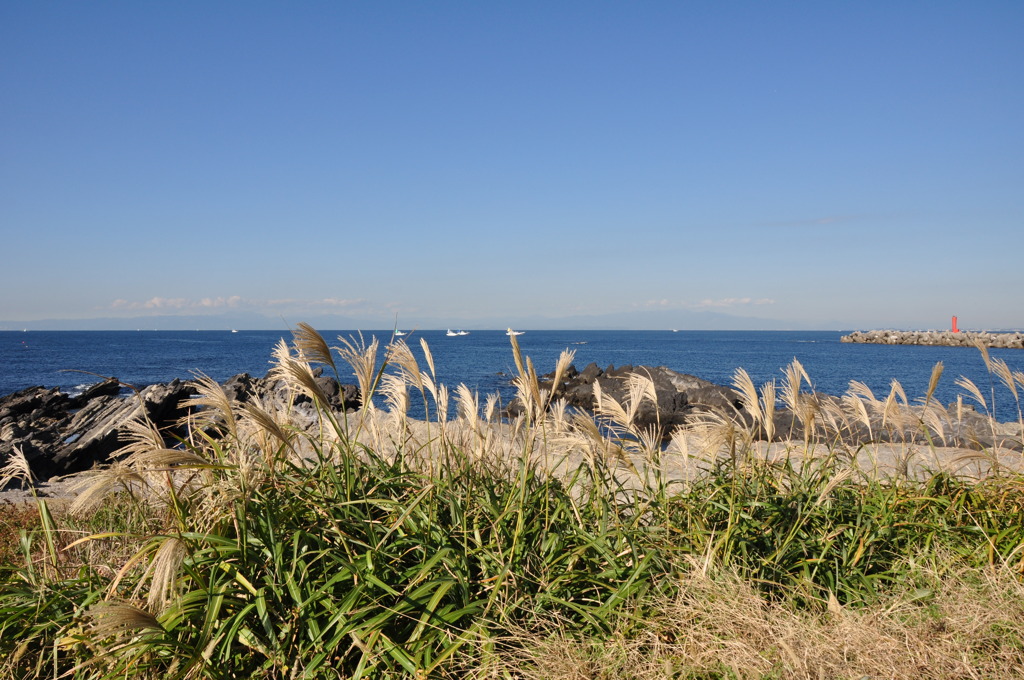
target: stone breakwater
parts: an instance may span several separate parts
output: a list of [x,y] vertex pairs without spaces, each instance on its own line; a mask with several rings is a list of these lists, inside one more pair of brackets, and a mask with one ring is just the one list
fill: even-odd
[[980,344],[986,347],[1020,349],[1024,349],[1024,333],[997,333],[962,331],[957,333],[949,331],[915,331],[874,330],[870,331],[856,331],[841,338],[842,343],[858,343],[904,345],[955,346],[975,347]]

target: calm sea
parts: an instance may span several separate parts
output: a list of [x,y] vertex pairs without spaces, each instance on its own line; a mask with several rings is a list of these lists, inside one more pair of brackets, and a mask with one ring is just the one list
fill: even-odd
[[[864,381],[880,399],[886,396],[893,378],[901,383],[910,399],[924,395],[933,365],[941,360],[945,368],[936,396],[947,404],[963,391],[953,383],[961,375],[972,379],[988,396],[992,382],[976,349],[840,344],[841,332],[717,331],[530,331],[518,337],[523,353],[531,357],[539,373],[551,372],[560,353],[567,348],[576,352],[575,364],[581,370],[592,361],[601,366],[631,364],[661,365],[720,384],[729,384],[735,369],[743,366],[757,384],[782,377],[782,369],[796,357],[805,367],[817,391],[842,395],[851,380]],[[138,386],[189,377],[198,370],[220,381],[243,371],[261,377],[269,370],[272,346],[291,335],[277,331],[0,331],[0,396],[34,385],[56,386],[70,393],[109,375]],[[419,338],[426,338],[434,357],[439,380],[453,389],[461,382],[483,394],[499,391],[508,394],[508,382],[515,369],[509,339],[503,331],[475,331],[461,337],[447,337],[444,331],[420,331],[406,338],[422,360]],[[1010,391],[996,384],[996,404],[1001,420],[1016,419],[1017,415]],[[992,356],[1004,359],[1013,371],[1024,371],[1024,350],[992,350]],[[351,336],[351,331],[330,331],[323,334],[333,345],[338,335]],[[390,331],[364,332],[364,336],[390,340]]]

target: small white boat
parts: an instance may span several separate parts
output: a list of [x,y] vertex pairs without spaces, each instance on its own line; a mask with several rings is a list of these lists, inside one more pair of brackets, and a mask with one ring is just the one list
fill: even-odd
[[518,336],[523,334],[525,332],[521,331],[515,331],[510,326],[507,330],[506,335],[509,336]]
[[456,335],[461,336],[469,335],[470,334],[468,331],[460,330],[456,333]]
[[460,334],[455,332],[450,329],[449,328],[445,334],[449,337],[454,337]]
[[238,330],[234,329],[233,330],[232,328],[231,333],[238,333]]
[[394,335],[397,336],[403,336],[407,335],[407,332],[402,331],[398,330],[395,330]]

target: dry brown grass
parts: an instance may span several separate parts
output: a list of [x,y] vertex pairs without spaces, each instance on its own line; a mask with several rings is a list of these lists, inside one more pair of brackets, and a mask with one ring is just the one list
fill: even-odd
[[814,611],[796,611],[785,605],[768,602],[748,582],[725,573],[710,574],[699,568],[690,573],[678,598],[623,615],[610,639],[599,641],[573,639],[556,620],[495,642],[495,651],[474,677],[525,680],[577,680],[713,678],[820,680],[824,678],[954,679],[967,678],[1024,678],[1024,585],[1008,570],[969,570],[948,574],[923,573],[920,588],[901,591],[872,606],[848,610],[833,600]]
[[40,518],[37,506],[33,503],[3,501],[0,505],[0,566],[17,564],[21,560],[20,535],[22,531],[38,529],[40,525]]

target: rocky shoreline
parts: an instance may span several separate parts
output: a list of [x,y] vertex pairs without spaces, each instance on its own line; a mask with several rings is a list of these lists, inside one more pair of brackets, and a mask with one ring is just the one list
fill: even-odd
[[[778,405],[769,416],[754,413],[764,405],[748,404],[748,398],[736,390],[658,366],[610,366],[603,370],[593,363],[580,371],[571,365],[557,385],[551,375],[540,378],[540,389],[549,391],[570,408],[594,412],[598,393],[626,406],[637,395],[631,394],[630,375],[638,374],[651,379],[655,399],[644,400],[635,411],[633,422],[668,441],[677,426],[723,415],[744,425],[754,439],[768,442],[807,441],[826,434],[831,442],[855,448],[870,443],[916,444],[977,450],[1002,449],[1021,452],[1024,436],[1019,423],[998,423],[963,404],[919,406],[902,406],[898,418],[887,403],[875,402],[858,411],[852,410],[848,398],[817,393],[801,394],[797,411]],[[32,387],[0,398],[0,467],[17,451],[23,453],[35,480],[42,483],[110,463],[130,437],[132,423],[138,420],[141,409],[164,436],[167,448],[178,447],[186,434],[181,424],[195,406],[196,383],[176,380],[131,391],[115,379],[108,379],[73,397],[56,388]],[[242,405],[253,398],[286,411],[293,427],[304,429],[316,428],[319,417],[308,396],[290,392],[281,381],[238,374],[221,385],[229,401]],[[339,385],[334,379],[314,371],[316,381],[336,412],[359,407],[362,398],[356,385]],[[513,399],[503,414],[513,418],[523,409]],[[834,430],[823,430],[825,420]]]
[[903,345],[952,346],[977,347],[979,344],[991,348],[1024,349],[1024,333],[998,333],[963,331],[954,333],[950,331],[909,331],[887,330],[873,330],[869,331],[855,331],[841,338],[842,343],[855,343]]

